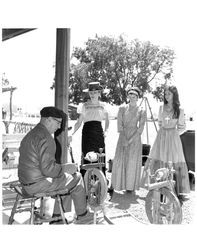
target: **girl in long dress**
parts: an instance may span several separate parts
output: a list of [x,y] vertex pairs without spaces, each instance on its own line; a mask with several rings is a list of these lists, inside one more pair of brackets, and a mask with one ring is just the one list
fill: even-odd
[[117,120],[117,124],[119,136],[116,148],[115,155],[113,162],[112,175],[112,187],[114,190],[121,191],[121,190],[132,191],[138,190],[140,186],[140,182],[142,162],[142,148],[141,135],[143,131],[146,118],[146,112],[137,106],[137,102],[140,95],[140,92],[138,88],[134,87],[127,91],[127,95],[129,100],[129,104],[125,104],[120,107],[118,113]]
[[183,152],[182,145],[180,138],[180,134],[184,132],[185,128],[184,110],[180,108],[179,96],[177,88],[174,86],[168,86],[164,92],[164,105],[160,106],[159,111],[158,120],[159,130],[154,143],[151,150],[148,160],[146,162],[144,170],[142,177],[142,186],[144,186],[147,180],[147,170],[149,167],[152,175],[157,169],[161,168],[166,167],[171,161],[175,170],[175,176],[176,184],[175,188],[179,199],[183,202],[184,196],[182,195],[190,192],[189,180],[188,175],[188,171]]
[[[76,123],[75,124],[73,134],[77,131],[83,122],[82,135],[82,152],[84,158],[88,152],[93,151],[99,153],[99,148],[103,148],[103,153],[105,153],[105,136],[107,132],[109,125],[109,120],[108,113],[106,108],[105,103],[100,101],[99,98],[101,94],[102,88],[99,82],[91,82],[88,84],[88,88],[83,91],[88,93],[90,98],[86,102],[79,106],[77,111],[80,115]],[[83,176],[84,176],[86,170],[82,169],[80,171]],[[102,123],[103,119],[105,122],[105,126],[103,130]],[[89,163],[85,158],[82,163]],[[103,172],[105,175],[105,167],[103,167]]]

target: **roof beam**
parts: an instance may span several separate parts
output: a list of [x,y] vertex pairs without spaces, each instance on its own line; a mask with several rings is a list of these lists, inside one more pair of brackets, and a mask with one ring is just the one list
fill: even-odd
[[36,29],[34,28],[30,29],[2,29],[2,41],[4,41],[10,39],[14,37],[25,33]]

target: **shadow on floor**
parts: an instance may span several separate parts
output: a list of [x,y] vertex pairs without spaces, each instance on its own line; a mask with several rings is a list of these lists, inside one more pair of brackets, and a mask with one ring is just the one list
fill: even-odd
[[110,200],[109,201],[109,202],[114,204],[114,206],[113,207],[117,209],[124,210],[129,209],[132,204],[138,204],[137,198],[138,200],[139,196],[133,193],[129,193],[125,192],[118,193],[114,191],[112,196]]

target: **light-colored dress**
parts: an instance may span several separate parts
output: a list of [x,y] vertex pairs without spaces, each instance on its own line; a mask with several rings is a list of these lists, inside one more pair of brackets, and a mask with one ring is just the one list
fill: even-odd
[[177,194],[185,193],[189,193],[190,191],[188,173],[188,171],[183,152],[182,145],[180,138],[180,134],[185,130],[185,124],[184,113],[183,109],[180,109],[180,114],[178,119],[173,118],[173,110],[167,112],[166,106],[162,105],[159,109],[158,122],[160,128],[158,132],[150,153],[149,158],[146,162],[144,170],[142,177],[142,187],[147,181],[147,169],[150,168],[152,175],[157,169],[161,168],[166,167],[169,162],[172,162],[175,170],[176,186]]
[[[112,188],[118,191],[125,190],[138,190],[140,185],[140,181],[142,162],[142,150],[141,133],[143,132],[144,126],[146,119],[146,112],[138,107],[130,107],[128,104],[120,106],[118,113],[117,120],[117,125],[119,134],[119,138],[117,143],[114,160],[113,159],[112,178]],[[129,144],[129,139],[132,141]]]

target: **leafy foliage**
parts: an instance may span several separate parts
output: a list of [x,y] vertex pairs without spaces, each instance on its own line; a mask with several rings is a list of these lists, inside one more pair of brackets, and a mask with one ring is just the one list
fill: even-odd
[[100,81],[100,82],[104,89],[101,99],[112,104],[119,105],[126,101],[126,91],[129,86],[138,86],[141,90],[143,94],[148,93],[152,93],[155,98],[159,100],[162,100],[163,89],[167,82],[170,83],[173,73],[173,61],[175,57],[173,49],[167,48],[162,48],[159,46],[153,44],[149,41],[142,42],[137,39],[128,42],[121,36],[114,38],[106,36],[102,36],[100,37],[96,35],[95,38],[89,38],[84,48],[76,47],[74,48],[71,61],[75,60],[77,63],[71,63],[69,86],[69,98],[70,102],[77,104],[85,100],[83,99],[88,97],[83,94],[83,89],[87,87],[88,82],[93,81]]

